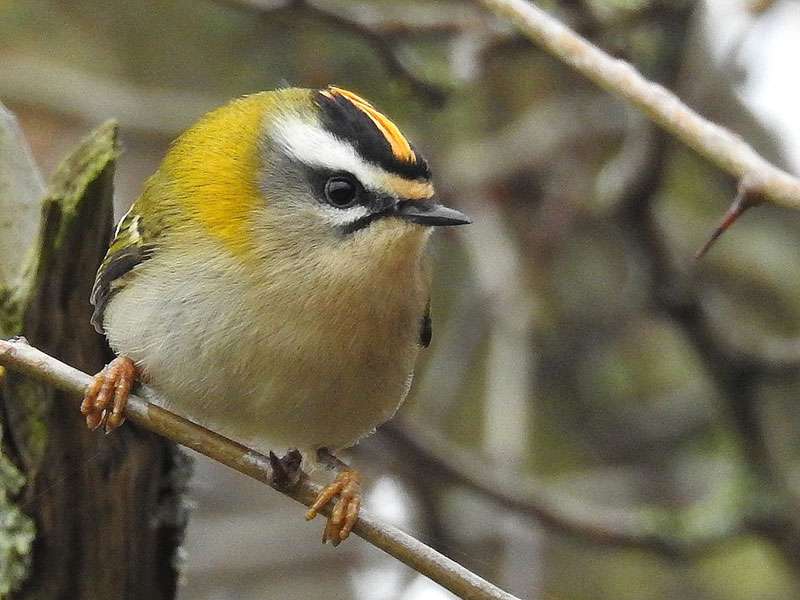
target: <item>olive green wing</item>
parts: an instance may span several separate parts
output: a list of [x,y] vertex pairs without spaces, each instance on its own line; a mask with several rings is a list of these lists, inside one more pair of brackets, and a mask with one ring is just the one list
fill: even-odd
[[421,346],[426,348],[430,345],[432,338],[431,304],[429,299],[426,306],[425,312],[421,320],[419,343]]
[[136,210],[136,203],[122,219],[116,229],[114,238],[101,265],[98,270],[90,298],[91,303],[94,307],[91,323],[99,333],[104,333],[103,326],[104,311],[113,294],[123,286],[123,277],[135,267],[149,258],[153,249],[153,244],[141,216]]

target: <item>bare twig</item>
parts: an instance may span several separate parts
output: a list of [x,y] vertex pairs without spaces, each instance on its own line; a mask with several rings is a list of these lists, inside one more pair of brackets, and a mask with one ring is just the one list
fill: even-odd
[[627,62],[613,58],[531,3],[524,0],[477,0],[494,13],[507,17],[530,39],[608,91],[621,97],[639,109],[653,121],[739,180],[747,180],[750,187],[758,190],[770,203],[800,210],[800,180],[770,163],[740,138],[726,129],[707,120],[684,104],[677,96],[662,86],[648,80]]
[[413,69],[407,65],[391,38],[396,37],[407,37],[411,31],[417,30],[421,33],[432,33],[430,29],[442,31],[442,22],[415,22],[407,20],[379,20],[357,17],[326,6],[313,0],[223,0],[228,4],[246,8],[263,15],[285,10],[304,13],[313,18],[331,25],[339,30],[354,34],[369,43],[392,75],[408,83],[412,90],[434,106],[442,106],[446,99],[447,93],[443,88],[417,75]]
[[391,37],[409,37],[450,35],[485,28],[487,19],[473,11],[466,11],[459,7],[455,10],[442,10],[441,7],[408,4],[396,5],[387,4],[379,7],[368,3],[325,3],[318,0],[221,0],[225,2],[241,5],[263,12],[294,8],[299,4],[307,4],[328,12],[335,9],[337,13],[375,32]]
[[[573,93],[568,96],[560,95],[550,101],[542,101],[516,119],[508,126],[490,136],[457,146],[451,151],[448,159],[440,169],[442,181],[458,183],[458,196],[471,189],[503,180],[518,173],[533,170],[548,164],[554,155],[577,141],[618,134],[624,131],[626,120],[625,111],[604,101],[599,94]],[[584,118],[580,122],[573,117],[578,113]],[[492,156],[491,162],[482,158]]]
[[744,522],[731,522],[727,527],[706,533],[679,537],[660,532],[652,519],[641,518],[628,511],[611,511],[606,509],[590,508],[547,491],[548,486],[531,478],[521,478],[517,472],[510,473],[500,465],[478,457],[470,457],[437,434],[422,427],[391,422],[381,427],[380,432],[402,446],[425,464],[425,470],[439,479],[466,486],[509,510],[529,515],[546,528],[573,538],[599,545],[647,550],[671,557],[684,558],[696,557],[712,551],[720,545],[745,531]]
[[747,528],[763,536],[776,544],[786,559],[796,567],[800,562],[800,523],[796,518],[799,499],[795,495],[779,458],[773,450],[775,432],[768,429],[763,417],[758,395],[758,387],[769,372],[764,357],[742,354],[728,344],[726,338],[712,321],[698,291],[690,287],[672,265],[667,244],[650,207],[654,194],[648,193],[645,201],[627,202],[627,213],[631,223],[628,229],[634,231],[653,280],[650,292],[653,303],[681,329],[694,348],[700,360],[719,391],[726,411],[740,444],[740,456],[746,468],[743,474],[749,481],[751,491],[744,500],[751,513],[747,518]]
[[[127,417],[138,425],[201,453],[273,488],[308,507],[322,487],[302,474],[297,484],[287,489],[274,484],[269,458],[147,402],[137,396],[130,396],[127,407]],[[353,530],[357,535],[463,598],[513,600],[517,599],[427,546],[413,537],[390,525],[382,523],[363,509]],[[0,364],[44,382],[71,394],[82,395],[91,380],[90,376],[38,350],[20,339],[6,341],[0,339]]]
[[[461,5],[451,10],[435,5],[412,5],[408,3],[376,5],[372,3],[346,3],[336,7],[337,12],[348,19],[388,38],[413,38],[449,36],[485,30],[490,19],[476,10],[465,10]],[[326,4],[313,0],[304,0],[310,4],[314,4],[317,8],[321,8]]]
[[780,338],[761,333],[748,335],[737,331],[732,328],[724,329],[721,325],[717,325],[721,337],[725,336],[722,341],[729,346],[731,352],[739,355],[749,362],[753,364],[766,375],[782,377],[795,376],[800,368],[800,338]]
[[[667,134],[652,127],[651,138],[639,169],[624,181],[625,193],[619,202],[618,215],[638,248],[651,277],[650,294],[652,304],[672,320],[685,334],[719,391],[730,419],[741,444],[741,457],[746,467],[744,474],[754,481],[751,492],[744,499],[747,514],[743,515],[744,529],[760,534],[777,545],[787,559],[796,565],[800,540],[800,527],[795,518],[797,502],[773,447],[772,432],[766,427],[757,400],[757,385],[770,371],[766,356],[757,357],[741,351],[729,343],[723,327],[714,324],[702,300],[702,296],[673,265],[668,244],[653,211],[652,205],[665,177],[668,142]],[[751,191],[741,184],[737,199],[743,206],[735,208],[739,215],[750,203],[759,201],[757,196],[747,198]],[[763,498],[770,498],[768,506]]]

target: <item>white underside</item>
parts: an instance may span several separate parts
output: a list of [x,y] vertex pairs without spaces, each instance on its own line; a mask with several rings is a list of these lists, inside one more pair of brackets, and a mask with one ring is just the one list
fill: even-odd
[[185,254],[164,248],[135,270],[107,307],[104,324],[113,350],[136,361],[145,382],[157,392],[156,402],[202,425],[259,450],[342,448],[351,446],[393,415],[408,393],[418,349],[419,324],[428,296],[427,284],[420,268],[423,239],[403,257],[382,265],[378,259],[355,264],[345,271],[336,268],[336,258],[301,261],[282,270],[266,267],[262,274],[246,275],[234,258],[222,254],[207,242],[194,244],[190,261]]

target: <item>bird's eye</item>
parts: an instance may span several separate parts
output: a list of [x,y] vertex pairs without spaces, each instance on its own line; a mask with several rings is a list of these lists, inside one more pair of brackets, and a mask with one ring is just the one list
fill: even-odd
[[335,176],[327,180],[324,191],[328,203],[337,208],[348,208],[354,204],[358,195],[358,184],[352,179],[345,176]]

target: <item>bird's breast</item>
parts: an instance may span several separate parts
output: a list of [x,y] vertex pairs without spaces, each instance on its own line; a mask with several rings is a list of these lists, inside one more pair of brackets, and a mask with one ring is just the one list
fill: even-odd
[[345,276],[318,263],[315,268],[282,269],[256,279],[244,277],[213,255],[191,270],[180,258],[164,254],[145,263],[135,279],[113,298],[106,315],[106,327],[113,349],[134,359],[167,407],[210,428],[263,450],[287,447],[347,447],[389,418],[405,397],[418,351],[419,328],[429,289],[418,259],[409,256],[408,263]]

